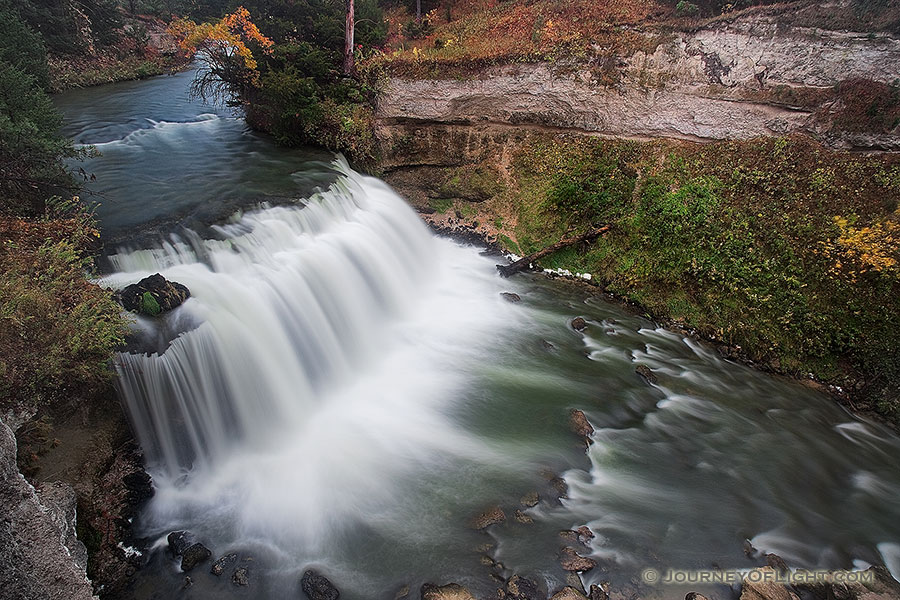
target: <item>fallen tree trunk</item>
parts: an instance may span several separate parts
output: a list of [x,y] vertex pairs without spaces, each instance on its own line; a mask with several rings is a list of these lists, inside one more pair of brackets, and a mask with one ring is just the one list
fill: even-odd
[[503,277],[508,277],[517,273],[526,268],[534,262],[561,249],[577,244],[593,240],[611,229],[611,225],[605,225],[589,232],[573,238],[564,239],[559,242],[541,250],[524,257],[508,265],[497,265],[497,269]]

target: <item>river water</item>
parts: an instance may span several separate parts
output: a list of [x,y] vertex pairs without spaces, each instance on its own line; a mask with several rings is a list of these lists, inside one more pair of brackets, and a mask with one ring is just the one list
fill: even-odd
[[[550,593],[567,582],[557,556],[565,544],[558,531],[587,524],[597,536],[581,551],[599,564],[581,577],[585,585],[607,580],[624,596],[680,598],[691,588],[719,598],[733,597],[731,587],[648,586],[640,581],[643,569],[749,569],[766,561],[744,555],[745,539],[761,552],[775,552],[797,567],[839,569],[884,564],[900,577],[900,440],[892,431],[850,415],[823,394],[721,359],[713,350],[603,300],[591,288],[527,275],[503,281],[493,267],[501,259],[429,233],[412,210],[382,182],[355,173],[323,152],[279,149],[227,112],[188,99],[188,73],[73,92],[56,98],[76,142],[95,145],[102,154],[86,162],[109,252],[105,284],[118,288],[157,271],[191,288],[191,299],[163,320],[135,320],[135,334],[160,348],[155,354],[121,354],[117,360],[122,396],[148,460],[157,493],[137,522],[145,560],[129,594],[135,598],[299,598],[299,576],[312,566],[329,576],[346,598],[393,598],[408,585],[414,599],[422,582],[460,582],[484,598],[500,585],[490,576],[528,575]],[[239,557],[220,578],[205,565],[191,572],[191,587],[164,546],[168,532],[188,529],[218,557],[234,551]],[[583,409],[596,430],[587,452],[568,426],[569,412]],[[467,527],[472,516],[498,504],[509,518],[483,533]],[[236,566],[248,567],[250,586],[234,587],[229,575]],[[552,480],[558,474],[568,483],[568,497],[556,502]],[[638,364],[650,367],[658,380],[651,386],[634,372]],[[543,498],[533,509],[520,506],[520,498],[533,491]],[[577,315],[589,322],[584,333],[570,327]],[[512,517],[518,508],[534,522],[522,523]],[[500,292],[515,292],[522,301],[509,303]]]

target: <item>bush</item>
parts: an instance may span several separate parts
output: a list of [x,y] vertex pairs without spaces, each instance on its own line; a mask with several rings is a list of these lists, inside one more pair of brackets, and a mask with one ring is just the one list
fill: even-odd
[[695,4],[686,0],[679,0],[676,6],[676,14],[679,16],[697,16],[700,11],[699,7]]

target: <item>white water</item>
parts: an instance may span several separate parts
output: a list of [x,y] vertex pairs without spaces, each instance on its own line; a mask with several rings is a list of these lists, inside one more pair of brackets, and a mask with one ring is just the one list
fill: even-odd
[[459,460],[503,463],[486,445],[458,428],[447,415],[448,406],[487,342],[494,343],[500,327],[515,318],[516,311],[499,297],[500,285],[475,250],[433,237],[410,208],[383,183],[345,170],[345,174],[333,188],[311,199],[304,208],[280,207],[250,213],[219,229],[220,240],[176,240],[156,250],[145,250],[111,257],[119,272],[105,281],[116,288],[155,272],[187,285],[193,295],[173,318],[200,324],[176,339],[163,355],[120,355],[118,368],[123,394],[142,445],[148,452],[157,493],[150,510],[161,527],[207,527],[220,547],[256,539],[288,558],[302,553],[321,558],[328,540],[360,519],[386,527],[410,517],[384,510],[400,501],[405,474]]

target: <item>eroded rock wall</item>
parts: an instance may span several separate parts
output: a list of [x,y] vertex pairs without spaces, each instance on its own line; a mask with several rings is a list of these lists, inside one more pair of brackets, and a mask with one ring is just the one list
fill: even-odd
[[853,78],[889,85],[900,76],[900,40],[890,35],[824,30],[784,25],[776,15],[755,12],[727,21],[717,21],[695,32],[645,32],[646,43],[628,56],[599,51],[598,58],[588,65],[515,64],[487,68],[467,79],[410,80],[398,78],[389,79],[379,99],[377,112],[381,128],[423,122],[547,128],[581,131],[597,135],[642,139],[661,137],[702,141],[807,132],[835,147],[900,150],[900,126],[888,131],[835,131],[832,115],[841,110],[841,99],[831,93],[838,83]]

